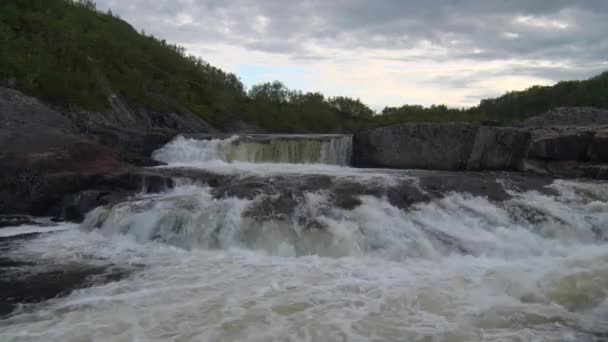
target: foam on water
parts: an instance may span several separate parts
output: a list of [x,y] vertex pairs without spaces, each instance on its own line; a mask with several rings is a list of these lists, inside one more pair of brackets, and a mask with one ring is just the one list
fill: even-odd
[[171,164],[199,164],[211,161],[259,163],[285,163],[308,164],[350,165],[352,150],[352,137],[347,135],[339,136],[301,135],[299,136],[279,136],[262,140],[251,140],[251,138],[235,136],[227,139],[217,139],[200,140],[179,136],[164,147],[155,152],[153,156],[156,160]]
[[[402,211],[381,198],[363,197],[361,205],[351,211],[326,207],[326,193],[310,193],[293,214],[321,220],[328,229],[304,230],[297,219],[287,222],[252,222],[243,215],[254,201],[233,198],[213,199],[205,187],[183,186],[161,195],[148,195],[106,211],[99,209],[90,215],[83,230],[59,233],[33,240],[12,253],[26,259],[41,255],[51,259],[147,265],[125,280],[77,291],[68,297],[48,302],[33,313],[22,313],[0,322],[3,340],[108,340],[119,341],[148,340],[152,341],[181,340],[263,341],[272,340],[329,341],[352,340],[429,340],[469,341],[496,340],[591,341],[608,329],[608,250],[604,235],[608,220],[605,184],[590,186],[574,182],[558,182],[553,185],[562,194],[555,197],[528,192],[500,205],[479,197],[456,194]],[[538,215],[532,219],[520,209],[525,204]],[[591,200],[582,193],[591,189],[597,195]]]
[[[597,182],[556,181],[551,186],[559,195],[542,194],[537,192],[512,193],[513,198],[500,203],[463,193],[454,193],[400,210],[383,197],[361,196],[361,204],[349,210],[331,206],[327,191],[305,193],[291,214],[259,218],[248,210],[268,199],[263,195],[250,199],[231,197],[215,198],[208,187],[184,184],[162,194],[144,194],[110,208],[99,208],[89,214],[80,229],[50,234],[20,243],[20,248],[7,252],[10,258],[66,263],[139,265],[127,279],[76,291],[64,298],[58,298],[0,320],[1,341],[470,341],[601,341],[608,333],[608,184]],[[361,171],[336,166],[316,165],[319,174],[332,169],[338,176],[395,178],[400,175],[382,171]],[[282,164],[262,164],[242,163],[241,167],[261,173],[299,172]],[[220,159],[205,146],[207,158],[199,167],[236,165]],[[176,157],[172,167],[191,157]],[[180,148],[170,154],[189,153]],[[218,140],[207,144],[225,144]]]

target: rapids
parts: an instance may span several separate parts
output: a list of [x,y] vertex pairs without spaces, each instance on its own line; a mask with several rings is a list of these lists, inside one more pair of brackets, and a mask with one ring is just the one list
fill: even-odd
[[[155,159],[168,163],[160,169],[195,169],[276,183],[276,174],[293,179],[294,189],[285,189],[295,203],[285,212],[275,195],[259,188],[252,196],[237,196],[180,176],[175,187],[161,194],[141,194],[120,204],[94,209],[80,226],[60,225],[57,231],[24,241],[4,254],[18,260],[40,259],[49,264],[120,265],[132,271],[127,278],[74,291],[70,295],[34,305],[25,305],[0,321],[1,341],[481,341],[605,341],[608,337],[608,183],[600,182],[555,180],[538,190],[504,187],[509,196],[499,200],[463,191],[450,191],[399,207],[387,196],[365,189],[390,188],[408,181],[416,187],[420,177],[409,171],[362,170],[346,167],[350,158],[350,136],[308,137],[259,140],[240,137],[200,140],[181,137],[154,153]],[[311,174],[327,176],[333,184],[348,181],[364,189],[354,205],[336,206],[332,186],[309,192],[295,186],[303,176]],[[421,194],[430,191],[420,183]],[[260,208],[272,215],[258,215]]]

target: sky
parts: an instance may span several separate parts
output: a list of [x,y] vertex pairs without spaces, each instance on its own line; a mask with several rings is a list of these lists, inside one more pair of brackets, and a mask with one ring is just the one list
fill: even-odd
[[189,53],[200,57],[213,65],[238,75],[246,86],[278,79],[290,88],[306,91],[319,91],[329,96],[343,95],[361,99],[377,110],[385,106],[445,104],[456,107],[476,106],[480,99],[498,96],[510,90],[522,90],[533,85],[549,85],[561,80],[587,79],[608,69],[608,0],[292,0],[97,0],[98,10],[110,9],[138,29],[186,48]]

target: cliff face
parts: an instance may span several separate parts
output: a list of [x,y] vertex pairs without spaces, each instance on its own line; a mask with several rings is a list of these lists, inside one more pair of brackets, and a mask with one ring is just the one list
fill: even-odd
[[482,127],[470,124],[458,124],[420,123],[418,124],[404,124],[373,129],[357,133],[354,139],[354,165],[364,167],[412,168],[417,169],[450,170],[517,170],[530,140],[530,133],[525,130],[513,128],[491,127]]
[[418,124],[402,124],[363,131],[356,134],[354,140],[354,165],[364,167],[409,168],[443,170],[500,170],[525,171],[561,177],[582,177],[604,179],[608,178],[608,126],[585,126],[579,127],[561,126],[539,127],[493,127],[459,124],[440,124],[420,123]]
[[64,203],[67,195],[77,195],[87,190],[89,206],[75,211],[75,216],[117,196],[139,190],[142,174],[136,167],[156,164],[149,157],[154,150],[165,144],[177,134],[184,132],[216,132],[216,130],[190,113],[155,113],[142,110],[134,110],[121,101],[113,104],[113,110],[102,113],[63,113],[55,110],[34,98],[26,96],[15,90],[0,87],[0,214],[17,213],[58,216],[69,210],[69,203]]

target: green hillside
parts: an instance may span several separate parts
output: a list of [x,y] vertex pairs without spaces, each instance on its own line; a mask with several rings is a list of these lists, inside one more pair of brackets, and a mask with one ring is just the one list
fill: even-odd
[[440,105],[428,107],[406,105],[398,108],[387,107],[383,111],[383,115],[374,118],[374,124],[389,124],[407,121],[471,121],[475,122],[488,121],[506,124],[521,121],[525,119],[542,113],[556,107],[583,106],[591,106],[601,108],[608,108],[608,71],[600,75],[584,81],[565,81],[552,86],[535,86],[523,91],[514,91],[497,98],[482,100],[479,105],[468,109],[455,109]]
[[380,115],[375,115],[370,108],[358,100],[345,97],[328,98],[319,93],[306,93],[288,89],[279,82],[256,85],[247,91],[237,76],[212,66],[199,58],[187,55],[183,48],[139,32],[115,15],[96,11],[93,1],[43,0],[2,0],[0,7],[0,83],[7,83],[26,93],[40,98],[58,107],[101,111],[108,108],[108,95],[118,93],[133,105],[159,111],[172,111],[186,108],[220,128],[227,122],[238,119],[278,132],[331,132],[352,131],[361,128],[407,121],[488,121],[511,122],[520,120],[558,106],[594,106],[608,108],[608,72],[587,81],[564,82],[552,87],[534,87],[522,92],[511,92],[497,99],[483,100],[479,106],[468,109],[455,109],[444,106],[421,107],[408,105],[397,108],[385,108]]

